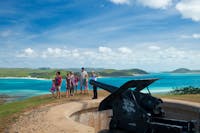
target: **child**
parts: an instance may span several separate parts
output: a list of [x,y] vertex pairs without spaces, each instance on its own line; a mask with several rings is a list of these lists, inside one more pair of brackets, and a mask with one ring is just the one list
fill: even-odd
[[84,88],[84,94],[89,94],[88,89],[88,75],[86,73],[84,81],[85,90]]
[[77,95],[77,90],[79,79],[77,75],[75,75],[75,89]]
[[53,98],[54,96],[55,98],[54,93],[56,89],[55,80],[52,80],[52,86],[50,90],[50,93],[51,91]]

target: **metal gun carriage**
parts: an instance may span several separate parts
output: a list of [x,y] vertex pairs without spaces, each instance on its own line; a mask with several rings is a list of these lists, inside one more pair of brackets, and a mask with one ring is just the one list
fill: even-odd
[[[142,80],[131,80],[127,82],[120,87],[119,88],[114,86],[99,82],[98,81],[90,80],[90,84],[103,89],[111,93],[108,97],[105,98],[100,104],[98,110],[100,111],[105,110],[112,109],[113,115],[110,122],[109,126],[110,130],[120,129],[127,132],[136,133],[195,133],[194,122],[190,121],[171,119],[165,118],[165,113],[161,106],[161,104],[164,102],[160,99],[152,96],[148,88],[148,86],[154,82],[159,79],[144,79]],[[147,87],[148,93],[143,93],[140,91]]]

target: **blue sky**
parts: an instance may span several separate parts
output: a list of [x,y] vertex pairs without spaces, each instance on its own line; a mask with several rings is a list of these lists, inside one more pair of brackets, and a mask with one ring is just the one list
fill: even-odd
[[81,67],[82,66],[89,67],[114,68],[119,69],[140,68],[149,71],[163,71],[175,69],[181,67],[186,67],[192,69],[200,69],[200,4],[200,0],[9,0],[5,1],[0,1],[0,67],[27,67],[36,68],[40,67],[63,68]]

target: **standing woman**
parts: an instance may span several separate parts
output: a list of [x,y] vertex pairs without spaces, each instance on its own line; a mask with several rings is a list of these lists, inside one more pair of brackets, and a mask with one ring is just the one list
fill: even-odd
[[[98,97],[97,91],[97,87],[93,85],[93,98],[91,99],[97,99]],[[94,71],[92,71],[91,79],[95,81],[97,80],[97,77]]]
[[70,97],[70,96],[71,82],[70,75],[71,74],[67,73],[66,78],[66,97]]
[[75,84],[75,80],[74,73],[72,72],[70,72],[70,79],[71,83],[70,94],[72,96],[74,96],[74,92]]
[[61,75],[59,74],[61,74],[59,70],[58,72],[57,70],[55,79],[56,91],[57,95],[56,96],[57,98],[61,98],[61,93],[60,90],[61,92],[60,88],[61,90],[62,79]]

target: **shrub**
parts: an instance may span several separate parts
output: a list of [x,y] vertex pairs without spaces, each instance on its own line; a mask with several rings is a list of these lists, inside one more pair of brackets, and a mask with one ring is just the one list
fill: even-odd
[[200,88],[196,87],[188,86],[189,87],[177,88],[176,88],[169,93],[172,94],[177,94],[181,95],[188,94],[200,94]]

